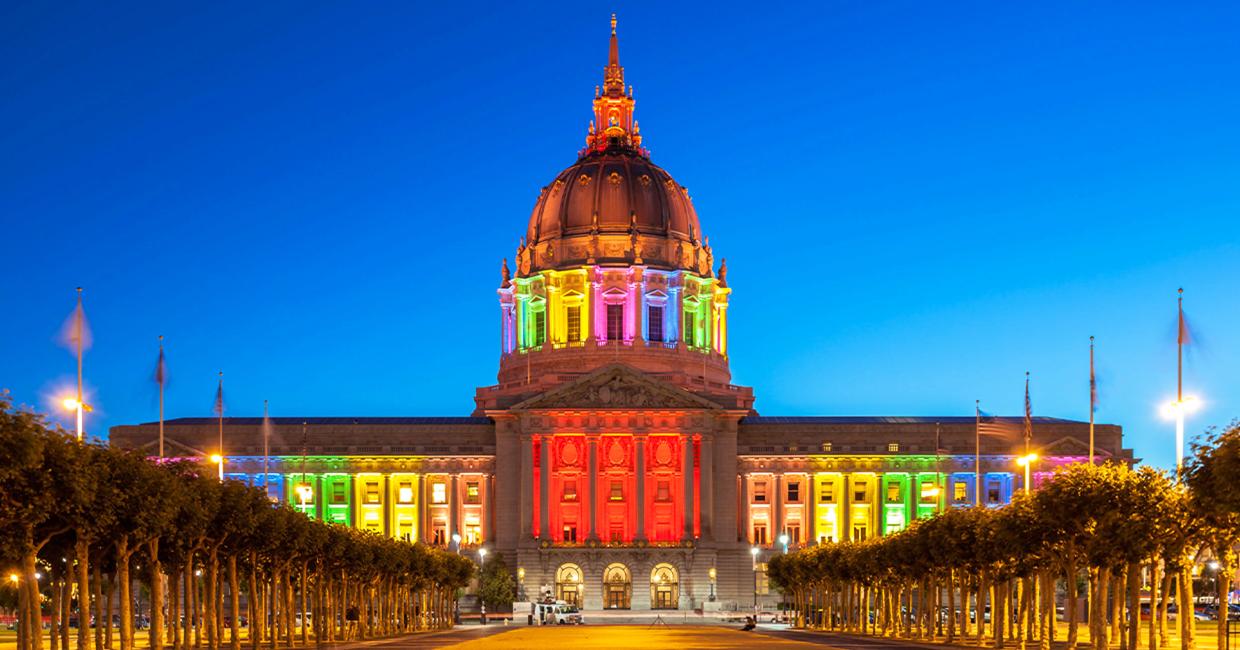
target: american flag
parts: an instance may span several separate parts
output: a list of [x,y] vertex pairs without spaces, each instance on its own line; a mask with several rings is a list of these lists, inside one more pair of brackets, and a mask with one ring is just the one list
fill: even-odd
[[1027,443],[1032,440],[1032,421],[1029,376],[1028,371],[1026,374],[1025,401],[1024,428],[1024,438]]
[[977,422],[978,434],[995,437],[1011,441],[1019,440],[1022,432],[1019,424],[1012,418],[1003,418],[979,410]]
[[159,353],[154,375],[154,381],[161,386],[165,386],[168,378],[165,357],[162,344],[159,349]]
[[225,406],[224,401],[224,397],[222,385],[222,379],[221,377],[217,390],[213,411],[219,418],[223,416]]

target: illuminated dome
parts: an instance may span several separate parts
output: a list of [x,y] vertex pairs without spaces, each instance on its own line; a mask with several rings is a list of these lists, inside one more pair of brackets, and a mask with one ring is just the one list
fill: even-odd
[[613,17],[609,61],[604,71],[604,85],[597,87],[593,104],[594,119],[589,126],[585,145],[576,163],[559,173],[539,194],[517,254],[517,274],[520,278],[544,270],[566,269],[587,264],[609,266],[637,264],[656,269],[692,271],[704,276],[712,276],[713,258],[686,188],[650,160],[636,120],[631,86],[626,89],[623,69],[620,65]]
[[[617,145],[602,152],[589,152],[575,164],[562,171],[551,184],[542,189],[530,218],[526,239],[540,255],[534,255],[530,271],[589,263],[633,263],[638,256],[649,266],[659,268],[701,270],[691,254],[701,243],[701,228],[686,189],[675,182],[668,173],[632,149]],[[605,237],[609,245],[591,249],[592,238]],[[544,255],[549,248],[551,256]]]

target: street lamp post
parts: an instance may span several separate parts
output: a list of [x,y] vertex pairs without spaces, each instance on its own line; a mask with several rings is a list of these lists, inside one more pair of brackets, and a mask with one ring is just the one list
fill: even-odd
[[756,546],[751,547],[751,553],[753,560],[753,566],[754,582],[753,586],[755,619],[756,619],[758,608],[758,556],[761,550]]
[[214,454],[209,457],[211,462],[217,465],[217,470],[218,480],[222,483],[224,477],[223,472],[224,459],[222,455],[218,454]]
[[1031,453],[1024,456],[1017,458],[1016,463],[1020,466],[1024,468],[1024,491],[1027,497],[1031,490],[1031,466],[1038,458],[1037,453]]
[[788,533],[781,533],[778,539],[783,547],[783,553],[787,554],[790,539]]
[[460,547],[462,538],[459,533],[452,533],[451,539],[455,547],[455,550],[458,555],[460,554]]
[[[485,601],[480,598],[480,622],[483,626],[487,624]],[[480,560],[480,568],[485,565],[485,559],[488,552],[486,548],[479,548],[478,552]]]
[[1182,396],[1166,405],[1165,410],[1167,415],[1175,419],[1176,435],[1176,463],[1177,477],[1182,472],[1184,460],[1184,440],[1185,418],[1188,413],[1196,410],[1200,406],[1200,402],[1194,396]]
[[716,567],[712,566],[709,570],[708,574],[710,587],[709,601],[713,603],[716,599],[715,592],[715,587],[717,579],[717,572]]

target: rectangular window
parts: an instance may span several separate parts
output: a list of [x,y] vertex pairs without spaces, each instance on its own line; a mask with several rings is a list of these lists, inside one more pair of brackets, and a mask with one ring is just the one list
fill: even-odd
[[899,443],[893,442],[888,444],[888,452],[899,452],[900,448]]
[[440,482],[432,484],[432,503],[439,504],[447,503],[447,493],[446,491],[447,487],[445,483]]
[[956,481],[953,485],[953,500],[958,503],[962,503],[968,501],[968,492],[966,483],[962,481]]
[[796,482],[792,482],[787,485],[787,501],[790,503],[796,503],[800,502],[800,483]]
[[566,329],[568,342],[576,342],[581,340],[581,319],[580,317],[581,311],[579,306],[574,305],[566,307]]
[[863,485],[859,485],[854,487],[854,494],[853,496],[854,502],[862,502],[866,501],[866,487]]
[[446,545],[447,540],[446,533],[446,528],[441,522],[436,522],[432,532],[432,545],[442,546]]
[[696,327],[696,313],[686,310],[684,313],[683,339],[686,344],[691,346],[696,345],[695,331]]
[[569,543],[577,543],[577,527],[575,523],[566,523],[563,527],[563,541]]
[[609,538],[611,543],[619,543],[623,542],[623,526],[614,523],[609,530]]
[[1001,502],[1000,495],[1001,497],[1001,490],[999,484],[996,482],[988,482],[987,487],[987,501],[991,504],[997,504]]
[[367,482],[365,486],[365,502],[369,504],[380,504],[379,483],[375,482]]
[[764,503],[767,501],[766,494],[766,481],[754,481],[754,492],[753,503]]
[[623,501],[623,482],[618,480],[613,480],[610,484],[610,488],[609,501]]
[[533,347],[540,347],[546,342],[546,318],[545,311],[542,310],[534,312],[534,322]]
[[331,503],[339,505],[346,503],[345,486],[343,482],[332,483],[331,494]]
[[470,524],[465,526],[464,544],[471,546],[481,544],[483,540],[481,530],[481,526],[477,524]]
[[854,524],[852,528],[852,540],[860,542],[865,540],[867,536],[868,530],[866,524]]
[[656,498],[657,501],[671,501],[670,489],[670,485],[668,481],[657,481]]
[[403,504],[413,503],[414,494],[411,482],[400,482],[398,489],[398,501]]
[[577,501],[577,485],[575,480],[570,481],[565,481],[563,485],[563,501]]
[[921,492],[920,496],[922,504],[933,504],[937,502],[939,491],[939,489],[937,485],[933,483],[922,483],[920,488]]
[[647,316],[648,340],[661,342],[664,340],[663,323],[663,306],[648,306]]
[[834,497],[833,482],[825,481],[820,483],[819,491],[820,495],[820,501],[823,503],[833,503]]
[[466,497],[465,502],[469,504],[478,504],[480,501],[480,485],[477,481],[466,482]]
[[887,503],[900,503],[902,502],[900,486],[899,484],[894,482],[887,485]]
[[790,544],[800,544],[801,540],[800,529],[799,523],[791,523],[786,526],[786,532],[789,538]]
[[833,446],[830,441],[826,441],[821,444],[821,451],[829,453],[833,451]]
[[754,525],[753,530],[753,543],[757,545],[767,545],[767,528],[765,523],[759,523]]
[[624,338],[624,304],[608,304],[606,307],[607,329],[607,340],[612,341],[618,341]]

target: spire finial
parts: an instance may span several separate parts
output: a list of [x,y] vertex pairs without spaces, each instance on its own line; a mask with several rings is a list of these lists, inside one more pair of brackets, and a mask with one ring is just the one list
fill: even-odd
[[616,29],[617,21],[616,14],[613,12],[611,15],[610,26],[611,24],[611,32],[612,36],[616,36]]

